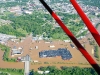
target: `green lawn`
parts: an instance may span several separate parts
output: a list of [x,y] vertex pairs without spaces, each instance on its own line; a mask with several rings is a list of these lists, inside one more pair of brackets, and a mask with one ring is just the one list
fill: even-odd
[[20,73],[14,72],[15,71],[9,72],[4,70],[0,70],[0,72],[7,73],[11,75],[25,75]]
[[[10,74],[11,75],[23,75],[25,74],[21,74],[12,72],[5,72],[1,71],[1,72]],[[1,74],[0,73],[0,75],[1,75]]]

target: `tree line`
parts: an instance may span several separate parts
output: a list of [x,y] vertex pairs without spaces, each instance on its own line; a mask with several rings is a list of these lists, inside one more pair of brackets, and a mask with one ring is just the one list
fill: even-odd
[[15,62],[17,60],[14,58],[8,58],[10,50],[10,48],[4,45],[0,44],[0,48],[3,52],[4,50],[3,59],[4,61],[11,62]]
[[[96,71],[92,68],[87,68],[73,67],[66,67],[62,66],[61,69],[61,70],[57,68],[54,66],[50,66],[46,67],[40,67],[39,69],[43,71],[47,71],[47,70],[51,72],[47,74],[42,74],[44,75],[97,75]],[[42,75],[40,74],[39,74],[36,72],[34,72],[34,75]]]
[[[44,71],[51,71],[47,74],[41,74],[44,75],[98,75],[94,69],[92,68],[87,68],[73,67],[68,67],[62,66],[61,69],[59,69],[54,66],[49,66],[45,67],[40,67],[39,70]],[[10,72],[16,73],[20,75],[23,75],[24,74],[24,70],[22,69],[13,69],[9,68],[3,69],[5,68],[0,68],[0,71],[11,73]],[[31,71],[30,69],[30,74],[28,75],[42,75],[40,74],[36,71],[35,72],[33,68]]]

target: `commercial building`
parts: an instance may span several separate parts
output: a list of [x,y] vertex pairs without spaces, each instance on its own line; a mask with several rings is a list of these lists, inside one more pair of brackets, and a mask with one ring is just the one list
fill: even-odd
[[70,60],[72,57],[71,53],[70,52],[70,51],[65,48],[60,48],[57,50],[46,50],[39,52],[39,56],[40,58],[51,57],[62,56],[60,57],[64,60]]
[[15,45],[12,49],[11,54],[12,56],[17,55],[19,55],[23,53],[23,49],[17,49]]

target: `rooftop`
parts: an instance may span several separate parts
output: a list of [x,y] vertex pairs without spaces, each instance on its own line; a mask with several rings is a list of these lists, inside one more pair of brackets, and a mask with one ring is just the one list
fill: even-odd
[[72,58],[72,56],[69,50],[68,50],[64,48],[60,48],[57,50],[46,50],[39,52],[39,57],[41,58],[48,57],[52,57],[61,56],[63,60],[67,60]]

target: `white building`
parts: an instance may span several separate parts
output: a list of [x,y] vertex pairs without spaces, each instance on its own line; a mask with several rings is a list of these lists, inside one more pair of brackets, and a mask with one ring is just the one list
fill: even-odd
[[48,46],[51,48],[52,48],[56,47],[53,45]]
[[35,62],[36,63],[40,61],[36,60],[33,60],[33,62]]
[[44,74],[47,74],[51,71],[44,71]]
[[64,40],[64,42],[72,42],[69,40]]
[[27,14],[32,14],[32,11],[26,10],[23,12]]
[[43,74],[45,72],[43,71],[36,71],[40,74]]
[[14,13],[22,11],[20,10],[22,9],[18,6],[14,6],[16,7],[11,7],[9,10],[9,11]]

